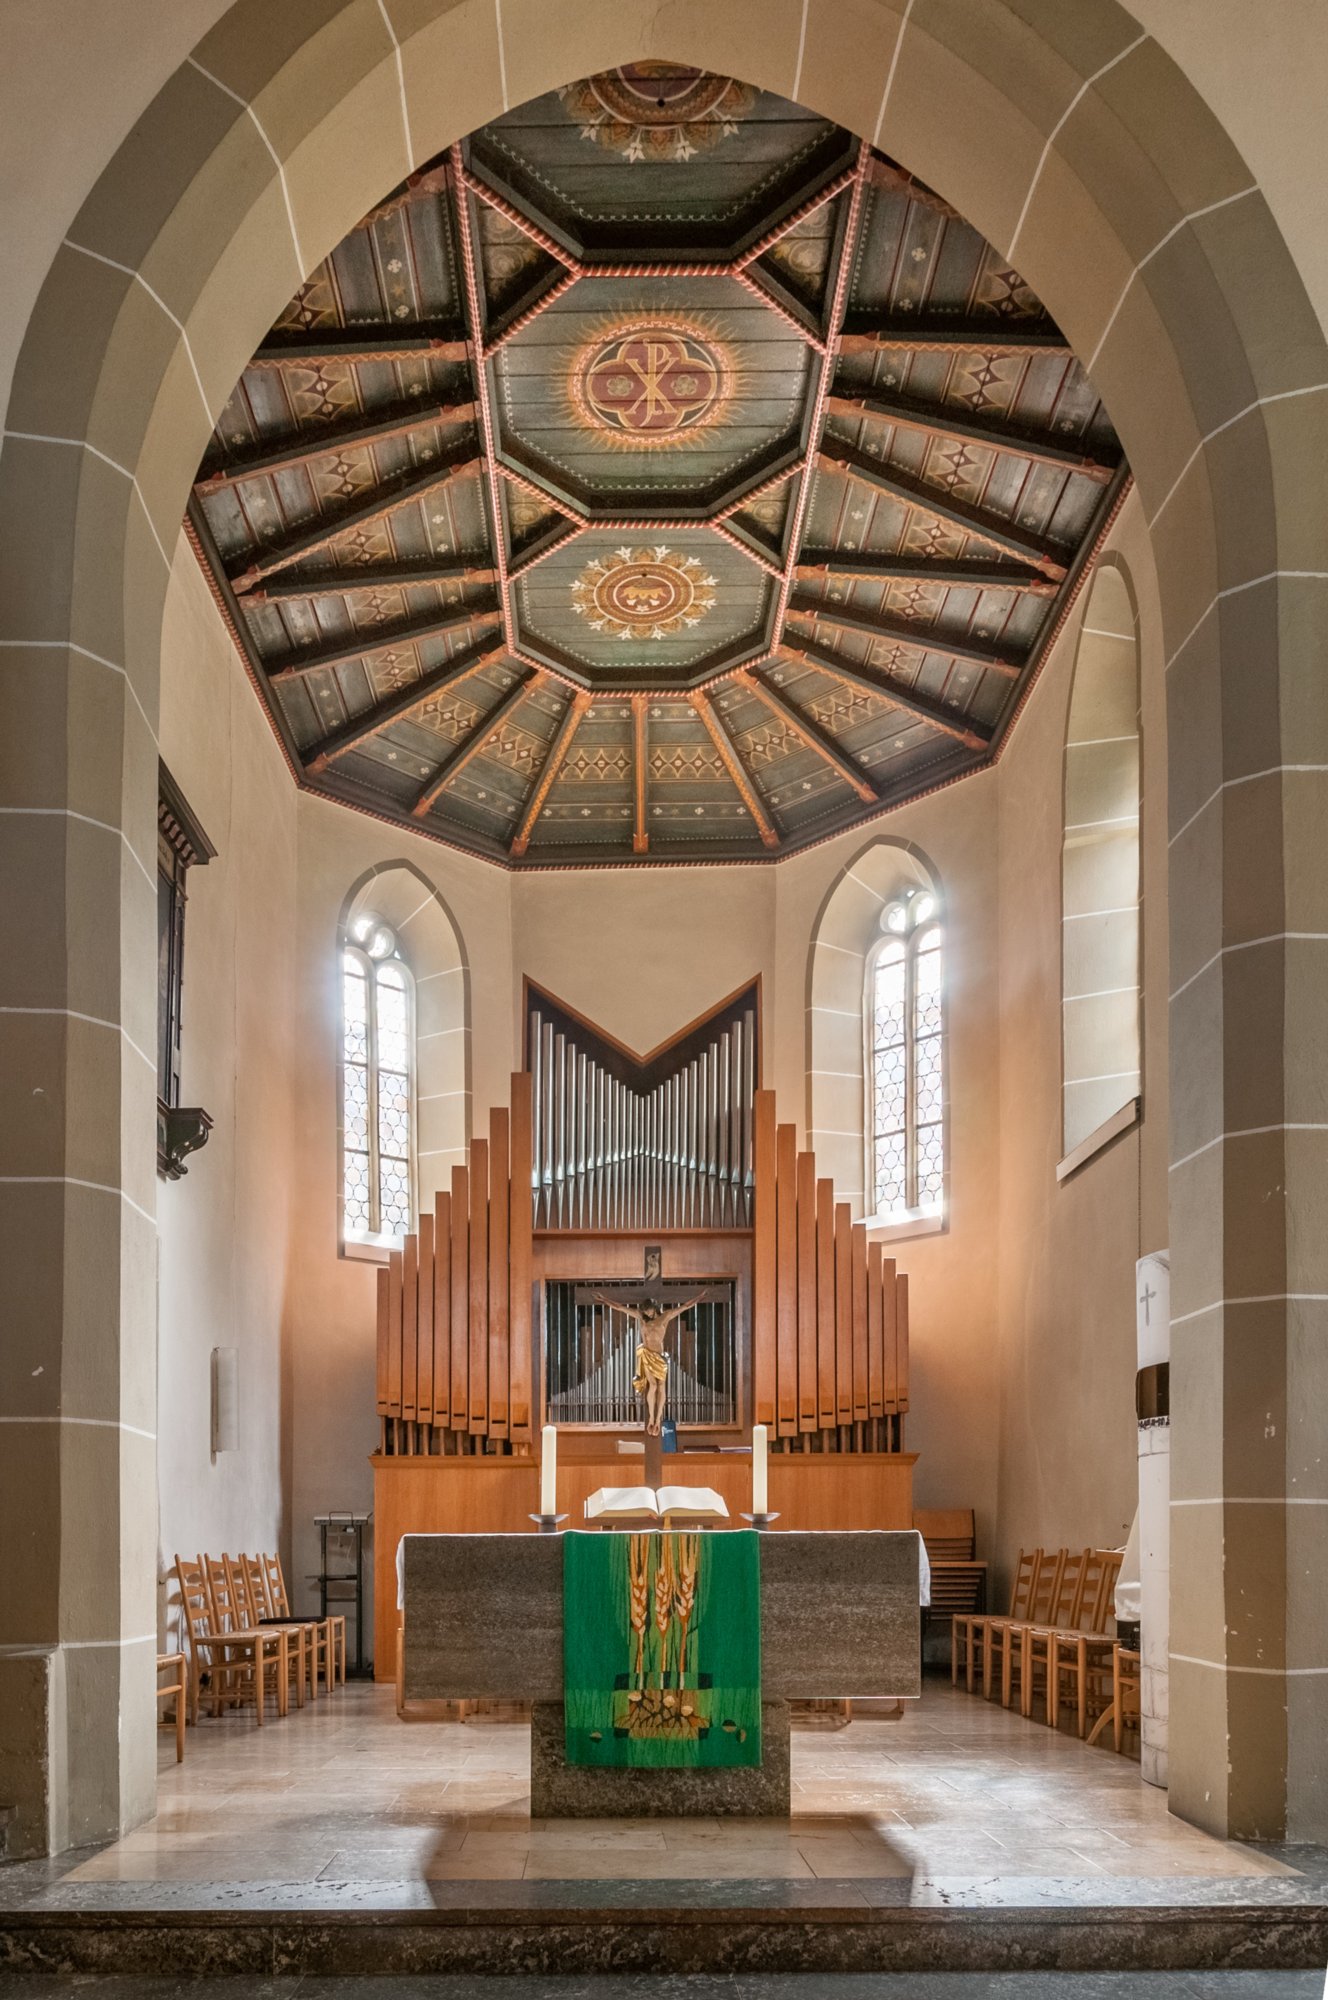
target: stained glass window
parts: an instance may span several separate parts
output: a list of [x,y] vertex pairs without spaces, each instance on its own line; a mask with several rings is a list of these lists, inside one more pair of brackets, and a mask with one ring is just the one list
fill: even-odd
[[944,1092],[944,1041],[942,1003],[942,937],[934,894],[922,889],[889,905],[881,918],[882,939],[870,962],[867,994],[869,1174],[874,1215],[887,1219],[940,1214],[943,1210],[945,1183]]
[[391,928],[372,917],[359,917],[352,926],[342,963],[343,1171],[343,1225],[347,1238],[372,1241],[403,1236],[412,1228],[413,1052],[411,979]]

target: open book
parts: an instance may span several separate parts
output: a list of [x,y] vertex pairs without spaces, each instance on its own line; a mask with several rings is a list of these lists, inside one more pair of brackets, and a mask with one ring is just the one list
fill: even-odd
[[728,1518],[728,1509],[721,1495],[709,1488],[667,1485],[655,1491],[648,1487],[602,1487],[588,1497],[585,1507],[585,1518],[590,1522],[666,1520],[675,1515],[697,1520],[724,1520]]

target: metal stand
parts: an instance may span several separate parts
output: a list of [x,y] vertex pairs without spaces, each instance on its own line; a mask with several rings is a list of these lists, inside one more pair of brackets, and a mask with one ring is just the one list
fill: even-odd
[[740,1517],[758,1532],[764,1532],[770,1529],[773,1523],[781,1517],[777,1511],[758,1514],[743,1512]]
[[[319,1586],[321,1620],[342,1606],[353,1606],[355,1632],[353,1660],[348,1662],[347,1673],[360,1679],[370,1671],[364,1657],[364,1530],[371,1516],[367,1514],[331,1514],[314,1518],[320,1534],[320,1573],[313,1579]],[[351,1566],[334,1570],[330,1566],[329,1536],[342,1538],[340,1548],[334,1549],[334,1558]],[[351,1585],[349,1591],[333,1587]]]
[[530,1513],[529,1518],[537,1524],[538,1532],[542,1534],[556,1534],[559,1530],[560,1526],[569,1516],[565,1513],[546,1514],[538,1513]]

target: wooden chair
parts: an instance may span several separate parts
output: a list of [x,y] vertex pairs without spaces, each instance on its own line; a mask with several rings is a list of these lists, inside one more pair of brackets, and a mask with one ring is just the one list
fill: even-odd
[[210,1567],[201,1556],[189,1562],[176,1554],[175,1568],[181,1591],[184,1620],[190,1643],[191,1665],[189,1688],[190,1719],[197,1723],[203,1683],[206,1679],[214,1715],[220,1716],[224,1705],[253,1699],[258,1726],[263,1726],[268,1674],[272,1670],[279,1716],[286,1713],[288,1682],[288,1650],[283,1628],[254,1628],[238,1623],[222,1566],[220,1582],[221,1603],[214,1594]]
[[[975,1668],[986,1639],[986,1628],[991,1621],[984,1608],[976,1608],[966,1613],[956,1613],[951,1624],[951,1653],[952,1685],[958,1685],[960,1665],[964,1667],[967,1691],[972,1693]],[[1018,1619],[1027,1616],[1031,1607],[1034,1580],[1043,1552],[1020,1550],[1015,1569],[1007,1619]]]
[[186,1657],[182,1651],[157,1654],[157,1672],[159,1678],[163,1671],[169,1671],[172,1677],[164,1686],[158,1678],[156,1693],[158,1701],[175,1696],[174,1726],[176,1739],[176,1753],[177,1763],[184,1761],[186,1716],[188,1693],[188,1675]]
[[1052,1551],[1039,1550],[1026,1606],[1022,1615],[987,1621],[980,1643],[982,1658],[982,1689],[984,1698],[990,1698],[997,1667],[1000,1671],[1000,1694],[1003,1707],[1012,1705],[1017,1676],[1021,1693],[1023,1681],[1024,1640],[1031,1623],[1051,1617],[1061,1588],[1068,1553],[1063,1548]]
[[[1092,1552],[1087,1549],[1078,1552],[1066,1550],[1059,1551],[1059,1572],[1044,1611],[1029,1617],[1018,1633],[1018,1660],[1020,1710],[1025,1719],[1031,1719],[1040,1666],[1045,1670],[1045,1644],[1039,1647],[1037,1641],[1053,1629],[1064,1629],[1076,1623],[1082,1601],[1084,1568]],[[1012,1659],[1007,1671],[1012,1673],[1015,1663]]]
[[[313,1636],[312,1646],[313,1678],[315,1686],[320,1665],[323,1673],[325,1690],[330,1694],[336,1681],[339,1666],[341,1683],[345,1682],[346,1622],[344,1615],[334,1614],[327,1618],[306,1621]],[[267,1598],[274,1616],[288,1618],[292,1616],[279,1555],[272,1552],[261,1557],[266,1576]]]
[[1087,1734],[1091,1693],[1090,1660],[1101,1660],[1114,1644],[1114,1624],[1113,1597],[1123,1553],[1099,1550],[1086,1553],[1079,1609],[1070,1629],[1052,1631],[1046,1638],[1046,1720],[1050,1726],[1057,1727],[1062,1700],[1076,1711],[1078,1733],[1081,1739]]
[[926,1546],[931,1576],[930,1604],[924,1614],[924,1624],[950,1619],[953,1657],[955,1619],[966,1619],[985,1611],[987,1563],[975,1560],[975,1517],[972,1509],[951,1510],[915,1510],[913,1521]]
[[268,1599],[266,1573],[262,1558],[241,1554],[233,1559],[228,1555],[223,1557],[235,1601],[242,1605],[252,1627],[279,1627],[286,1630],[291,1681],[299,1709],[304,1706],[306,1679],[312,1696],[316,1691],[313,1672],[314,1626],[310,1622],[282,1617],[275,1613]]
[[[1089,1745],[1095,1744],[1108,1725],[1113,1727],[1114,1748],[1118,1754],[1122,1751],[1124,1733],[1127,1728],[1139,1731],[1141,1727],[1140,1653],[1114,1642],[1112,1648],[1109,1704],[1103,1708],[1088,1738]],[[1090,1663],[1090,1675],[1101,1670]]]

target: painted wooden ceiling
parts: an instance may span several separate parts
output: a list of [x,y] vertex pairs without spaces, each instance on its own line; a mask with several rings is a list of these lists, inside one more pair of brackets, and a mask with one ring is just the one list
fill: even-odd
[[245,371],[217,424],[190,506],[189,528],[296,775],[309,788],[514,867],[776,858],[990,761],[1128,477],[1107,416],[1063,337],[1017,271],[943,202],[869,147],[796,106],[726,78],[646,63],[579,82],[505,115],[418,173],[362,221],[300,288]]

